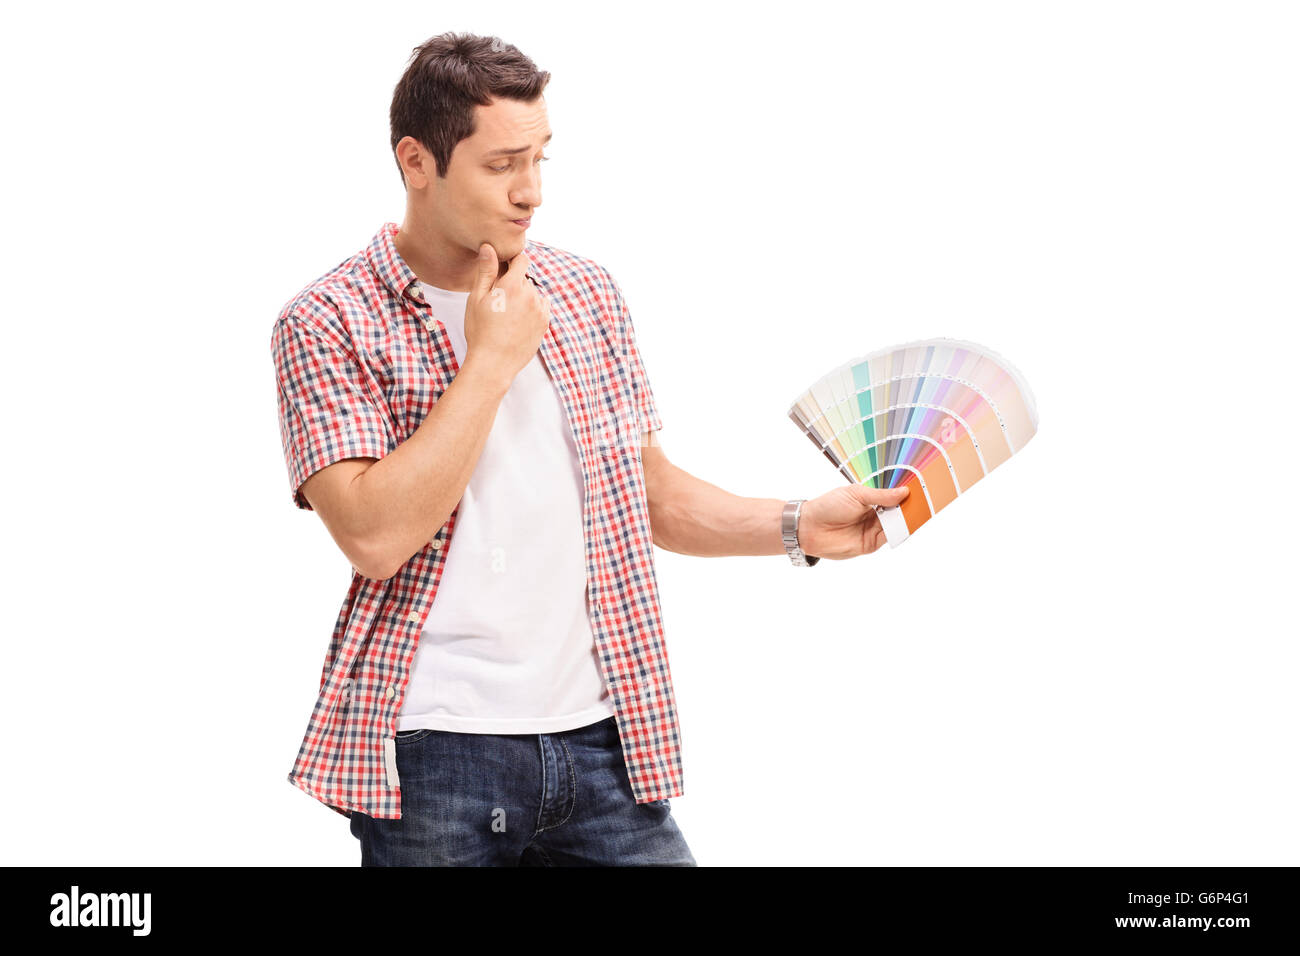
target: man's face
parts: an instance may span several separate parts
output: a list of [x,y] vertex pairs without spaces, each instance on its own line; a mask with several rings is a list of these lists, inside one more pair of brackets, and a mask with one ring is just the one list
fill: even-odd
[[542,201],[540,165],[545,159],[544,146],[551,136],[543,97],[531,103],[496,98],[490,106],[475,106],[476,132],[456,145],[445,178],[437,178],[431,157],[426,166],[428,191],[422,198],[426,220],[447,246],[464,248],[472,258],[483,241],[491,244],[502,261],[511,259],[524,249],[527,222]]

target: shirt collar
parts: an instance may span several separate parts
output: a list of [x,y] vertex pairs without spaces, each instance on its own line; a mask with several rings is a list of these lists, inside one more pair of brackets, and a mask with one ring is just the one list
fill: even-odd
[[[394,238],[399,228],[398,223],[386,222],[374,236],[366,251],[366,257],[371,267],[383,282],[400,298],[409,298],[423,302],[425,298],[419,286],[419,279],[395,249]],[[540,286],[542,282],[534,260],[526,274]]]

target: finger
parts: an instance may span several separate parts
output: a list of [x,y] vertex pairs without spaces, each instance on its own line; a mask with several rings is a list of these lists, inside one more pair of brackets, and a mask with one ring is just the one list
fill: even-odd
[[530,264],[526,251],[521,251],[511,261],[506,273],[501,279],[517,284],[522,285]]
[[476,299],[481,299],[487,295],[497,277],[499,270],[499,261],[494,248],[488,242],[482,242],[480,246],[478,264],[479,269],[475,285]]
[[908,496],[909,490],[907,486],[901,486],[890,489],[875,489],[859,486],[859,497],[865,504],[889,507],[896,506]]

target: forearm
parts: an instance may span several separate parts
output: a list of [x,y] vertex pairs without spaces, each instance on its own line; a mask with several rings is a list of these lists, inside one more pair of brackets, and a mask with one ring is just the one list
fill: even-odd
[[781,530],[781,516],[785,501],[781,499],[739,497],[694,476],[665,461],[652,482],[647,481],[648,499],[654,543],[658,546],[677,553],[699,556],[781,555],[785,553]]
[[353,484],[353,511],[359,551],[369,557],[369,568],[380,580],[391,577],[441,529],[460,500],[482,452],[501,401],[511,385],[493,366],[480,366],[470,356],[412,436],[361,474]]

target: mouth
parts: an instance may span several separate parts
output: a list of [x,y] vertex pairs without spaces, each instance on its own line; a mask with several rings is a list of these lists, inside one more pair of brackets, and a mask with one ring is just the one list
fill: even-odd
[[524,219],[519,219],[511,220],[513,223],[523,228],[528,228],[531,221],[531,217]]

